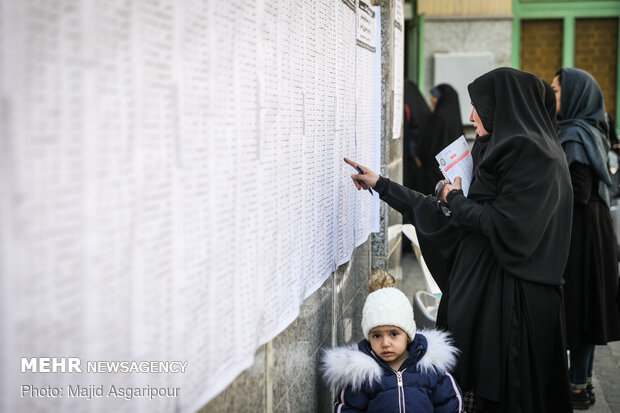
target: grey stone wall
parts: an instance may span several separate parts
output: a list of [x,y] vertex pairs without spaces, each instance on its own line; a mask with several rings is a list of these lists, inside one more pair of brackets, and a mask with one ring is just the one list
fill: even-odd
[[[388,227],[402,222],[401,215],[381,203],[380,231],[355,250],[350,261],[333,273],[323,285],[303,303],[299,316],[289,327],[270,342],[260,347],[255,355],[254,364],[240,375],[233,383],[201,409],[198,413],[231,413],[235,412],[276,413],[331,412],[333,396],[322,381],[319,368],[321,352],[328,347],[357,342],[363,338],[361,330],[361,313],[366,296],[365,285],[369,274],[376,268],[385,268],[397,278],[401,279],[401,235],[388,241]],[[374,1],[381,5],[382,27],[382,146],[381,174],[402,183],[402,138],[392,139],[391,133],[393,85],[392,55],[393,13],[391,0]]]
[[[394,32],[394,14],[393,1],[386,0],[376,2],[381,4],[382,68],[382,118],[381,173],[380,174],[402,184],[402,156],[403,152],[402,145],[402,126],[399,138],[394,140],[392,134],[393,112],[393,96],[397,93],[402,94],[403,90],[394,90],[393,68]],[[380,203],[380,232],[371,235],[372,249],[372,268],[386,269],[398,280],[402,278],[402,272],[400,267],[401,251],[401,235],[389,241],[388,232],[389,226],[402,223],[402,218],[400,214],[388,207],[385,203]]]
[[434,87],[432,54],[442,52],[493,52],[495,67],[510,66],[511,60],[512,24],[512,18],[504,16],[497,17],[429,18],[425,20],[423,45],[424,49],[424,70],[425,76],[423,93],[428,98],[430,88]]

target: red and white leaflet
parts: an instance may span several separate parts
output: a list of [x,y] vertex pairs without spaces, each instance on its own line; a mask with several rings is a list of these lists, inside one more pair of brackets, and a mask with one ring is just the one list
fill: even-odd
[[436,159],[444,176],[452,183],[456,177],[460,177],[464,195],[467,197],[473,174],[473,161],[468,143],[463,135],[462,135],[436,155]]

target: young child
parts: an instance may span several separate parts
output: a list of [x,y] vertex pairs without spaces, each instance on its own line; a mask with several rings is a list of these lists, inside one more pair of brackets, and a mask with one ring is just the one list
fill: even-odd
[[458,350],[452,346],[447,333],[438,330],[416,331],[412,307],[407,297],[398,289],[391,287],[377,289],[369,294],[364,305],[362,317],[362,328],[365,338],[356,346],[333,348],[326,351],[323,358],[323,371],[325,379],[337,395],[333,412],[427,412],[444,413],[463,412],[462,394],[458,385],[448,371],[454,367]]

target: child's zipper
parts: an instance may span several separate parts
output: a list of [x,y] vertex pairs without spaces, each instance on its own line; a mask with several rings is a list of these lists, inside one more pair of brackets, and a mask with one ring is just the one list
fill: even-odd
[[407,369],[405,369],[401,371],[395,371],[395,373],[397,377],[398,391],[399,407],[399,413],[405,413],[406,411],[405,398],[403,381],[402,376],[403,372]]

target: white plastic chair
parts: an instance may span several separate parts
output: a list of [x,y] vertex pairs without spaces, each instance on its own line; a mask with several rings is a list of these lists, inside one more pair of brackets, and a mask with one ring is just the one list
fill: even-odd
[[436,323],[438,307],[440,300],[436,295],[424,290],[418,290],[414,296],[414,305],[415,321],[418,328],[434,328]]

